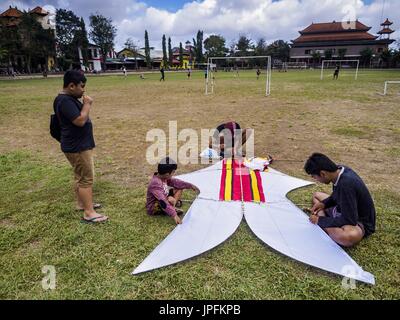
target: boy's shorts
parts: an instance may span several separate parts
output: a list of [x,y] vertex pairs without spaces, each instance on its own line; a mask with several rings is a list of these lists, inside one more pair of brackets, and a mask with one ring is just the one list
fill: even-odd
[[[327,217],[337,218],[341,216],[341,213],[337,211],[337,206],[335,206],[324,210],[325,213]],[[365,234],[365,228],[362,222],[357,222],[357,226],[359,226],[363,233],[363,238]]]
[[[154,206],[153,211],[153,215],[164,215],[168,214],[161,208],[166,205],[164,205],[163,201],[159,200],[159,202],[158,200]],[[174,194],[174,189],[172,188],[170,188],[169,192],[168,197],[172,196],[173,198]]]
[[74,153],[64,153],[73,168],[75,181],[76,185],[80,188],[87,188],[92,186],[94,181],[94,169],[93,150],[91,149],[80,152]]

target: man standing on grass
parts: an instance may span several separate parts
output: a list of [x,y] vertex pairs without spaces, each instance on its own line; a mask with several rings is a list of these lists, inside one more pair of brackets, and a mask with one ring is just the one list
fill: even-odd
[[344,247],[350,247],[355,245],[364,238],[375,232],[376,214],[374,204],[371,196],[366,186],[360,177],[351,169],[347,167],[337,165],[325,155],[318,153],[314,153],[307,161],[304,167],[305,171],[320,183],[328,184],[333,183],[333,193],[330,195],[320,192],[316,192],[313,196],[312,200],[313,204],[311,211],[310,221],[314,224],[318,224],[335,242]]
[[165,81],[165,72],[164,74],[165,70],[164,72],[164,67],[162,66],[160,70],[161,76],[160,81]]
[[340,70],[340,66],[338,65],[337,65],[335,70],[334,73],[333,78],[334,80],[338,80]]
[[[77,210],[83,210],[84,215],[82,221],[92,223],[107,221],[108,217],[99,214],[94,210],[101,207],[101,205],[93,203],[93,191],[94,171],[93,150],[95,146],[92,123],[89,117],[89,114],[94,100],[88,96],[84,95],[85,89],[86,79],[84,75],[81,71],[73,70],[65,72],[64,79],[63,91],[56,97],[53,105],[54,111],[59,121],[61,129],[61,149],[73,168],[75,180],[74,188],[77,201]],[[79,99],[82,98],[82,103]]]

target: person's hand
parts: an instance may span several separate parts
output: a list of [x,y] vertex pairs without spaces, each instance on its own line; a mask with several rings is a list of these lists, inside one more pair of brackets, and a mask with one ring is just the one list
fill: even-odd
[[87,104],[92,105],[93,101],[93,100],[90,96],[84,95],[83,98],[83,104]]
[[182,224],[182,221],[178,215],[177,213],[173,218],[176,224],[179,225],[177,224]]
[[319,216],[314,214],[309,217],[310,222],[314,224],[318,224],[319,218]]
[[312,207],[311,212],[314,215],[316,215],[321,211],[325,209],[325,206],[323,202],[319,202],[317,203]]
[[192,190],[196,192],[198,195],[200,192],[199,188],[193,185],[192,188]]

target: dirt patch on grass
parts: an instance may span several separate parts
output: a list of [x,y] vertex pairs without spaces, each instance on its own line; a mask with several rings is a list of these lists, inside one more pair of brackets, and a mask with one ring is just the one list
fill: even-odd
[[[215,94],[204,96],[204,80],[202,74],[194,74],[193,79],[187,80],[184,74],[168,74],[166,83],[158,81],[158,74],[150,75],[143,82],[134,76],[126,78],[119,76],[89,78],[86,92],[95,99],[91,115],[94,125],[96,145],[96,172],[99,177],[130,187],[146,185],[155,168],[146,161],[146,151],[152,142],[145,141],[148,130],[156,128],[164,130],[168,142],[168,125],[170,120],[177,121],[178,131],[185,128],[193,129],[200,135],[201,128],[212,128],[227,120],[235,120],[243,126],[255,129],[255,150],[257,155],[263,156],[271,154],[285,161],[275,163],[276,168],[293,175],[305,177],[302,169],[303,163],[311,153],[317,151],[327,153],[336,161],[351,166],[373,185],[382,183],[382,179],[395,190],[398,181],[392,174],[400,165],[397,152],[388,152],[388,146],[398,142],[397,120],[398,114],[395,98],[370,97],[371,88],[382,76],[378,73],[364,76],[357,84],[357,97],[363,94],[375,100],[363,102],[352,97],[354,82],[349,78],[335,84],[329,81],[320,83],[313,72],[291,72],[283,74],[273,73],[272,95],[268,98],[263,95],[263,84],[248,76],[234,79],[228,77],[217,79]],[[57,144],[48,134],[48,117],[51,112],[52,102],[62,83],[57,78],[50,81],[35,80],[19,85],[11,92],[8,87],[1,90],[18,105],[17,111],[11,114],[6,122],[4,118],[0,130],[0,153],[18,149],[27,149],[47,156],[50,161],[67,163]],[[181,165],[178,172],[188,172],[202,167],[202,165]],[[381,168],[376,159],[385,164],[385,170]],[[318,92],[319,101],[312,98],[314,93]],[[8,82],[7,87],[19,82]],[[28,101],[22,97],[33,97]],[[178,148],[185,143],[179,142]]]

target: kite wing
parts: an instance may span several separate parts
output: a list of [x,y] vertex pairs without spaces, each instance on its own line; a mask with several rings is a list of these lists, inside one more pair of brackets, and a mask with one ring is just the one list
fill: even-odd
[[190,207],[181,224],[176,227],[132,273],[137,274],[170,265],[193,257],[201,254],[217,246],[229,238],[236,230],[240,224],[243,217],[240,202],[226,202],[218,201],[218,194],[219,182],[221,174],[221,162],[210,167],[188,174],[176,177],[177,178],[196,185],[200,190],[200,194]]
[[286,198],[286,194],[292,190],[312,184],[307,181],[289,176],[273,169],[269,167],[268,171],[261,173],[266,202],[258,204],[254,203],[244,203],[244,214],[246,221],[251,229],[258,238],[277,251],[303,263],[316,267],[320,269],[371,284],[375,283],[374,276],[364,270],[337,244],[318,226],[311,224],[307,215]]
[[370,284],[375,284],[373,275],[365,271],[338,245],[318,226],[311,224],[306,214],[289,201],[283,202],[284,201],[268,204],[245,203],[245,219],[249,226],[256,236],[269,246],[279,252],[294,259],[317,268]]
[[242,219],[241,206],[240,202],[223,203],[223,202],[200,199],[196,199],[185,216],[181,225],[177,226],[132,273],[137,274],[180,262],[201,254],[215,247],[229,238],[237,229]]

